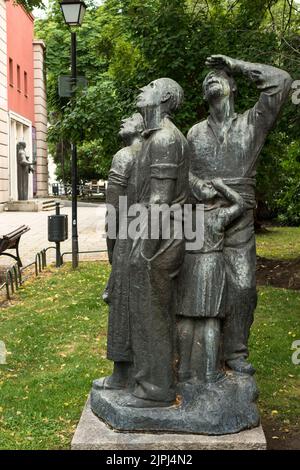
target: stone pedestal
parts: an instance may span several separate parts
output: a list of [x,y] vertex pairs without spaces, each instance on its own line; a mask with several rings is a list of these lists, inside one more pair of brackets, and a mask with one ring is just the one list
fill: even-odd
[[236,433],[257,427],[260,421],[259,413],[256,403],[258,392],[255,378],[247,374],[240,374],[229,370],[222,379],[212,383],[204,383],[196,382],[179,384],[177,388],[177,403],[167,408],[133,408],[126,405],[130,400],[131,396],[128,390],[110,390],[98,388],[94,382],[91,394],[91,407],[93,412],[113,428],[120,431],[167,432],[213,435],[222,435]]
[[25,201],[10,201],[6,203],[6,210],[8,211],[19,212],[37,212],[42,210],[42,201],[36,200],[29,200]]
[[208,436],[196,434],[154,433],[117,432],[108,426],[92,413],[89,398],[84,409],[72,441],[71,446],[71,450],[186,450],[266,450],[266,440],[263,430],[261,426],[234,434],[229,434],[221,436]]
[[10,201],[5,204],[5,210],[12,212],[38,212],[48,210],[54,210],[56,201],[52,199],[30,199],[32,200],[18,201]]

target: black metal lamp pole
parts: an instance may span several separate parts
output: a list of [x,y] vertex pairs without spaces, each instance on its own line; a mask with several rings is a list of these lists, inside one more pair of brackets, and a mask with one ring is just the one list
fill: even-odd
[[[75,143],[72,143],[72,202],[72,266],[74,269],[78,267],[78,239],[77,216],[77,182],[78,178],[77,163],[77,147]],[[75,89],[76,83],[77,74],[76,59],[76,32],[71,31],[71,75],[73,90]]]
[[[78,184],[77,163],[77,146],[73,141],[72,146],[72,213],[72,268],[78,268],[78,239],[77,216],[77,188]],[[61,0],[60,3],[61,10],[66,24],[70,27],[76,27],[81,26],[86,10],[86,6],[83,0]],[[71,30],[71,76],[72,92],[74,94],[77,80],[76,53],[76,33]],[[73,103],[74,105],[74,98]]]

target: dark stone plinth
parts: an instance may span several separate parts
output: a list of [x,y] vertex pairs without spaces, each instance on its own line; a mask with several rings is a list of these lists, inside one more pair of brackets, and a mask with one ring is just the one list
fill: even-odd
[[256,383],[253,377],[245,374],[227,373],[226,377],[215,384],[197,385],[186,385],[178,390],[179,404],[166,408],[149,408],[139,409],[128,407],[125,404],[129,396],[128,392],[111,390],[91,390],[91,407],[93,412],[104,421],[115,429],[121,431],[152,431],[218,435],[231,434],[259,426],[259,413],[255,402],[258,396]]

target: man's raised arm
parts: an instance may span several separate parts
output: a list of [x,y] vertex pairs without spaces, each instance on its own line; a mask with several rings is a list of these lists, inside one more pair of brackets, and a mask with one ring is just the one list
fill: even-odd
[[288,96],[292,82],[291,76],[285,71],[272,66],[258,63],[253,63],[235,59],[222,55],[213,55],[206,60],[206,65],[215,68],[225,68],[233,75],[238,74],[242,74],[246,76],[255,83],[257,87],[261,92],[259,99],[255,106],[250,111],[250,119],[257,121],[262,121],[264,129],[267,131],[273,126],[284,103]]

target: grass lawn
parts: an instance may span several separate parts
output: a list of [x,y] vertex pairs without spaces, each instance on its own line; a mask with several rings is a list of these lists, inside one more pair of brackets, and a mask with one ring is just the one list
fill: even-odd
[[[105,263],[81,263],[79,271],[73,272],[68,264],[58,270],[52,268],[41,277],[30,282],[19,292],[17,301],[11,307],[0,309],[0,339],[5,342],[9,353],[6,365],[0,365],[0,449],[68,449],[93,379],[108,374],[111,366],[105,358],[107,307],[100,298],[109,272],[109,266]],[[300,425],[300,367],[291,363],[291,343],[296,339],[300,339],[300,292],[271,288],[261,288],[259,294],[259,304],[251,337],[251,359],[257,369],[257,378],[261,392],[260,408],[265,418],[274,420],[287,428]]]
[[105,360],[106,328],[107,309],[100,296],[107,279],[109,268],[105,263],[81,264],[79,271],[73,272],[68,264],[60,270],[53,269],[51,273],[35,280],[20,291],[19,302],[8,308],[0,310],[0,337],[5,343],[9,353],[6,366],[0,365],[0,449],[23,449],[68,448],[70,441],[93,379],[106,374],[110,371],[110,363]]
[[300,227],[267,227],[267,233],[257,235],[256,239],[257,243],[257,254],[262,257],[281,260],[291,260],[300,257]]

